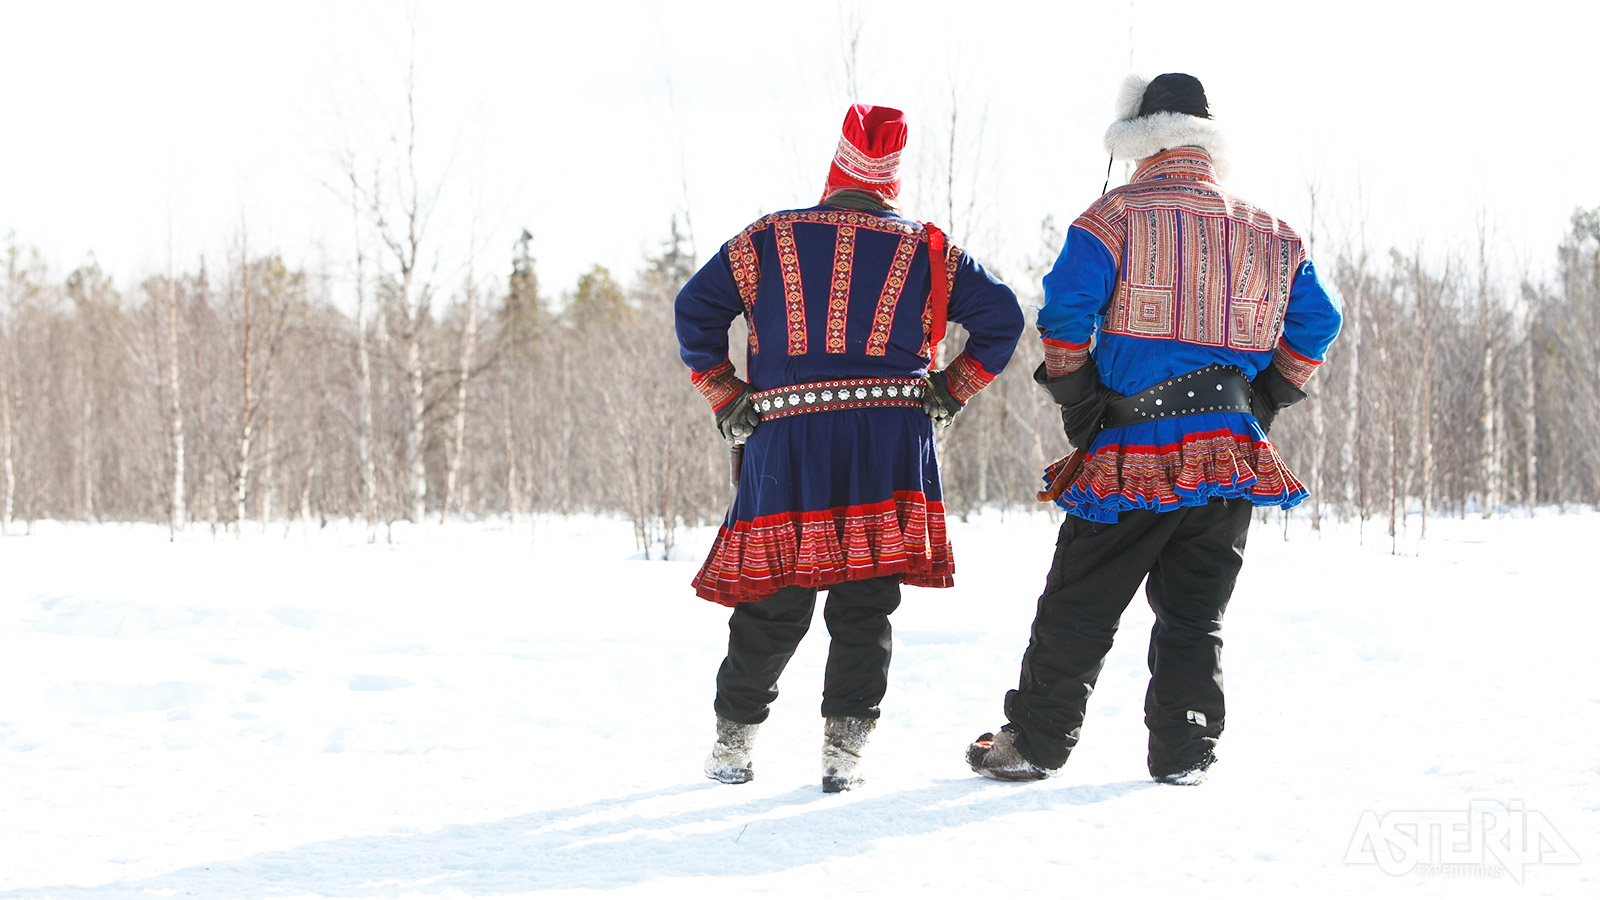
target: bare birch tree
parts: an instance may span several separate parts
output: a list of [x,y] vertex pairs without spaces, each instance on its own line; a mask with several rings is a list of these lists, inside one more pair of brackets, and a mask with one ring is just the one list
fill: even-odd
[[429,287],[423,280],[419,269],[425,229],[438,194],[424,198],[417,173],[417,117],[414,38],[405,81],[406,116],[403,148],[398,136],[393,140],[398,156],[395,178],[395,202],[398,207],[399,223],[391,221],[381,192],[374,191],[371,208],[376,228],[396,267],[397,301],[403,354],[402,371],[404,386],[402,440],[402,466],[407,517],[416,524],[425,517],[428,488],[425,453],[426,435],[426,391],[423,342]]
[[255,417],[257,406],[252,383],[252,358],[254,323],[247,232],[241,232],[240,272],[242,296],[242,334],[240,354],[240,369],[242,386],[234,484],[235,534],[242,538],[251,468],[251,449],[254,438]]
[[20,249],[13,234],[7,237],[7,278],[4,305],[0,307],[0,536],[7,534],[15,512],[16,478],[16,441],[13,430],[12,398],[13,384],[7,373],[12,368],[14,355],[11,345],[9,326],[21,293]]
[[1498,339],[1492,330],[1488,229],[1484,214],[1480,212],[1478,223],[1478,272],[1477,295],[1478,331],[1482,367],[1479,396],[1480,445],[1477,470],[1483,518],[1491,517],[1500,500],[1501,476],[1497,406],[1498,398],[1495,381],[1495,345]]
[[[353,156],[349,156],[346,165],[352,216],[355,260],[354,286],[356,294],[355,341],[358,411],[356,430],[363,519],[366,525],[369,543],[376,539],[374,524],[376,516],[376,474],[373,456],[374,420],[373,411],[373,389],[368,314],[368,291],[365,248],[360,211],[361,191]],[[378,178],[374,174],[374,194],[377,189]]]
[[1536,294],[1526,286],[1525,278],[1522,330],[1520,404],[1523,421],[1523,441],[1521,449],[1523,460],[1523,500],[1531,512],[1538,502],[1538,449],[1537,442],[1539,417],[1535,362],[1537,354],[1534,336]]
[[469,251],[468,268],[465,289],[465,317],[455,389],[456,404],[453,419],[452,451],[447,462],[447,474],[440,512],[441,523],[445,521],[452,502],[456,500],[457,483],[465,451],[467,416],[467,395],[476,349],[478,321],[478,288],[475,277],[476,253],[475,249]]
[[172,474],[169,525],[169,539],[175,539],[176,534],[186,528],[187,519],[185,465],[186,453],[182,383],[179,366],[180,352],[178,333],[179,310],[177,281],[171,243],[171,229],[169,220],[166,288],[168,367],[169,434],[172,458]]
[[1426,537],[1434,474],[1433,420],[1434,416],[1433,377],[1434,308],[1438,302],[1437,293],[1442,293],[1442,285],[1438,291],[1423,274],[1420,247],[1411,260],[1413,300],[1418,328],[1418,353],[1420,369],[1417,381],[1419,393],[1417,425],[1421,432],[1416,442],[1421,467],[1419,496],[1421,511],[1420,537]]

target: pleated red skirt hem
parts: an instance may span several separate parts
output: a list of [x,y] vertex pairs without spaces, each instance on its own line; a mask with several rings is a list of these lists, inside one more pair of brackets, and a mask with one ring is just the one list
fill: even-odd
[[941,501],[929,501],[921,491],[905,491],[879,503],[838,507],[826,510],[775,514],[722,526],[705,563],[691,583],[700,597],[727,606],[758,601],[789,585],[820,588],[847,581],[894,575],[902,576],[902,584],[923,587],[952,587],[954,567]]

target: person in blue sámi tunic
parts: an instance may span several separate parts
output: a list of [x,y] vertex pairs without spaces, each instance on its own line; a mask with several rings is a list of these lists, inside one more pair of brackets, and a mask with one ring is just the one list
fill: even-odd
[[966,760],[977,773],[1002,780],[1034,780],[1058,771],[1079,740],[1085,708],[1125,607],[1143,581],[1156,619],[1148,649],[1151,674],[1145,701],[1149,773],[1159,781],[1192,785],[1206,778],[1224,722],[1219,629],[1242,559],[1253,506],[1293,507],[1308,495],[1266,434],[1278,410],[1306,396],[1303,389],[1341,328],[1341,304],[1319,277],[1302,240],[1289,226],[1219,186],[1223,144],[1201,85],[1194,77],[1171,72],[1149,81],[1134,76],[1125,84],[1105,143],[1113,158],[1139,160],[1129,184],[1107,192],[1074,221],[1056,264],[1044,280],[1045,303],[1037,317],[1046,359],[1034,376],[1061,406],[1064,430],[1079,452],[1046,470],[1067,513],[1022,664],[1019,687],[1006,695],[1006,725],[969,745]]
[[[682,357],[728,438],[745,442],[734,502],[693,585],[700,597],[731,606],[729,651],[717,677],[718,741],[707,764],[708,776],[731,783],[750,779],[748,742],[777,694],[776,680],[807,629],[819,588],[829,593],[824,613],[832,637],[822,705],[825,723],[824,788],[842,791],[860,780],[857,760],[887,684],[890,640],[888,617],[900,601],[900,585],[950,587],[955,565],[945,523],[932,417],[949,418],[1001,372],[1013,353],[1023,322],[1014,294],[933,227],[904,217],[894,207],[906,127],[899,110],[857,105],[848,112],[820,206],[765,215],[733,237],[681,290],[674,310]],[[963,351],[941,371],[929,371],[945,319],[962,324],[970,335]],[[746,379],[738,379],[728,355],[728,326],[741,315],[747,324]]]

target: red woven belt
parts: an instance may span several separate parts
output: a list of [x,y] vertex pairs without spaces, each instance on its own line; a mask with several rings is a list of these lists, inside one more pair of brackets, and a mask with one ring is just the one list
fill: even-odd
[[925,386],[920,379],[857,378],[794,385],[757,392],[751,397],[763,420],[815,412],[862,408],[893,407],[920,408]]

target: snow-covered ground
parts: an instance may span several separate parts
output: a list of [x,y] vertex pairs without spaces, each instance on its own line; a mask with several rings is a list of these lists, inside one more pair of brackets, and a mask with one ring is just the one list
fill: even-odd
[[[719,786],[699,773],[712,734],[711,681],[724,646],[726,610],[696,599],[686,585],[697,563],[637,560],[627,524],[583,518],[423,527],[370,546],[358,526],[216,538],[203,529],[170,543],[163,528],[40,524],[33,535],[0,538],[0,898],[202,897],[809,896],[886,892],[906,896],[1600,896],[1600,609],[1595,573],[1600,513],[1431,521],[1429,536],[1393,555],[1379,525],[1309,534],[1302,522],[1257,524],[1225,632],[1230,723],[1211,782],[1195,789],[1154,785],[1145,777],[1142,714],[1148,608],[1136,599],[1091,704],[1082,744],[1058,779],[1016,786],[977,779],[961,761],[968,740],[1001,724],[1001,695],[1014,681],[1056,530],[1049,518],[1014,514],[952,525],[960,583],[953,591],[910,590],[894,619],[896,648],[884,718],[868,754],[870,784],[843,796],[820,793],[818,710],[826,631],[819,621],[782,680],[783,693],[760,737],[753,784]],[[686,535],[686,557],[705,552],[709,531]]]

